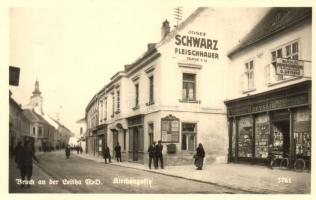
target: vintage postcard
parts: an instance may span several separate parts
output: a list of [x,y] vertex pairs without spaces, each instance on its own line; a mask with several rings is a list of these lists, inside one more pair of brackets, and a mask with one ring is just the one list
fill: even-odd
[[[210,1],[203,4],[184,2],[125,2],[73,1],[64,5],[57,1],[45,3],[10,2],[7,7],[8,23],[8,66],[4,66],[9,84],[5,91],[9,98],[5,137],[5,166],[8,170],[7,177],[2,178],[8,183],[7,196],[13,198],[32,198],[44,194],[53,199],[80,198],[76,195],[99,195],[103,198],[115,198],[114,194],[126,195],[141,194],[143,198],[165,198],[161,194],[175,195],[192,194],[194,199],[201,193],[203,198],[216,194],[218,198],[235,198],[234,194],[255,194],[262,198],[269,194],[280,194],[279,198],[287,198],[291,194],[298,194],[297,198],[311,198],[312,188],[312,90],[313,4],[309,1],[290,4],[264,4],[229,2]],[[67,196],[55,196],[62,193]]]

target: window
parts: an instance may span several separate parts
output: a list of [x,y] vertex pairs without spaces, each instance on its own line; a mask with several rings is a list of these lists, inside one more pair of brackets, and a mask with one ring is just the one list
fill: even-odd
[[196,124],[194,123],[182,123],[182,142],[181,149],[184,150],[190,151],[194,151],[196,147]]
[[246,83],[246,89],[249,90],[254,89],[254,66],[253,61],[253,60],[246,63],[245,62],[245,67]]
[[[277,58],[285,58],[289,59],[298,60],[299,58],[298,53],[299,55],[299,46],[297,41],[289,44],[287,44],[271,52],[272,58],[272,63],[275,67],[276,66],[276,62]],[[284,77],[283,75],[277,75],[277,79],[278,81],[286,79],[288,77]]]
[[103,102],[101,99],[100,104],[100,122],[104,121],[103,120]]
[[196,100],[196,93],[195,89],[196,85],[196,76],[197,75],[193,74],[184,73],[183,76],[183,89],[182,96],[183,100]]
[[112,95],[112,113],[111,117],[114,117],[115,107],[115,97],[113,92]]
[[135,84],[135,107],[138,107],[139,105],[139,84]]
[[124,129],[123,136],[123,149],[126,150],[126,132]]
[[107,99],[105,99],[104,108],[104,120],[108,119],[107,118]]
[[33,135],[37,134],[36,133],[36,129],[37,128],[33,127]]
[[149,103],[152,104],[154,103],[154,77],[152,76],[150,77],[149,78]]
[[38,136],[42,136],[42,127],[38,127]]
[[117,91],[117,113],[121,112],[120,111],[120,91]]
[[149,123],[148,126],[148,130],[149,144],[152,144],[153,143],[154,131],[154,124],[153,123]]
[[80,127],[80,135],[84,134],[83,133],[83,129],[84,128]]

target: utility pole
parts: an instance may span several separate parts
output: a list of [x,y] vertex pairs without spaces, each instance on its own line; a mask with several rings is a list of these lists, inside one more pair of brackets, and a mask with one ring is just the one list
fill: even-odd
[[178,27],[179,23],[182,19],[183,12],[183,8],[181,7],[176,7],[174,10],[174,18],[176,21],[176,25],[174,26],[175,28]]

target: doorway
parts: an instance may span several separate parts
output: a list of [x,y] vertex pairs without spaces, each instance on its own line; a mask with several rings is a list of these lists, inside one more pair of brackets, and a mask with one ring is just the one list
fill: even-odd
[[273,146],[279,148],[280,151],[283,152],[284,155],[289,155],[290,149],[290,125],[289,120],[284,120],[280,121],[274,121],[273,124],[274,128],[273,133]]
[[138,149],[139,143],[138,145],[139,137],[139,132],[137,127],[134,127],[133,130],[133,150],[132,148],[133,154],[133,161],[138,161]]

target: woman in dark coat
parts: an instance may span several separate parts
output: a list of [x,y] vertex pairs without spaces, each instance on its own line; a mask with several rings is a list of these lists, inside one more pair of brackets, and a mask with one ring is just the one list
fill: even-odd
[[196,148],[196,153],[194,157],[195,158],[195,162],[194,163],[197,168],[197,170],[202,170],[204,160],[205,154],[204,148],[203,147],[201,143],[199,143],[197,150]]

